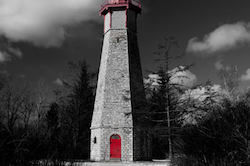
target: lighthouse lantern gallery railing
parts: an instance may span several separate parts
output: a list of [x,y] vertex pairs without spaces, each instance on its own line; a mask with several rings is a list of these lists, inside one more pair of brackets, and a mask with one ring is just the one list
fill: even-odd
[[141,8],[141,4],[139,0],[107,0],[101,5],[101,9],[103,9],[105,6],[111,4],[109,5],[116,4],[129,4],[130,3],[140,8]]

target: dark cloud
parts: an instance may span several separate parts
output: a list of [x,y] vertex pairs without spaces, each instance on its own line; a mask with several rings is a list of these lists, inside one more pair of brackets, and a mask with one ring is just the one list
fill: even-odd
[[11,56],[14,55],[20,57],[22,56],[22,52],[17,48],[12,47],[11,43],[6,38],[2,36],[0,36],[0,62],[6,61],[10,60]]
[[[102,0],[39,0],[0,0],[0,36],[4,36],[13,41],[27,41],[32,43],[37,46],[52,47],[62,46],[61,45],[67,34],[65,27],[84,21],[91,20],[95,20],[98,18],[98,14],[95,12],[99,10],[100,4],[104,1]],[[2,57],[7,55],[2,53]]]

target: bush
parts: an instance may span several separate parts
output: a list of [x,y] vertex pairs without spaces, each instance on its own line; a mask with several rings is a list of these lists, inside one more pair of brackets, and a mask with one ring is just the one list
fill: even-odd
[[207,165],[211,166],[236,165],[250,165],[250,107],[244,102],[231,103],[227,101],[225,101],[223,108],[219,108],[212,111],[200,122],[196,125],[192,125],[184,127],[181,135],[182,143],[182,152],[184,155],[184,157],[179,158],[182,164],[192,166],[192,165],[197,166]]

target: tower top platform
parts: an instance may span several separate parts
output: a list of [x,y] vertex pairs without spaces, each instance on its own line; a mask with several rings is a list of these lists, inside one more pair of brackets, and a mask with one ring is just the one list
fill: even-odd
[[100,16],[103,15],[104,15],[112,8],[122,8],[131,9],[137,12],[137,13],[141,13],[141,4],[139,0],[105,0],[105,1],[101,6],[100,13],[99,11]]

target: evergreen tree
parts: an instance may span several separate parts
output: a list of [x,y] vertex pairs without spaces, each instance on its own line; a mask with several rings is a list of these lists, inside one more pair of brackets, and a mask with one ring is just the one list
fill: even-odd
[[94,102],[94,97],[92,81],[94,74],[88,71],[88,66],[85,60],[82,60],[76,63],[70,61],[69,64],[70,70],[72,74],[73,72],[71,83],[63,81],[63,89],[56,91],[61,109],[61,123],[63,131],[65,137],[64,140],[64,144],[69,145],[68,148],[71,149],[72,154],[74,158],[78,158],[82,159],[84,158],[88,158],[90,145],[89,146],[90,135],[90,131],[91,119],[93,110]]
[[59,122],[59,108],[57,104],[56,103],[52,103],[46,115],[47,126],[48,136],[48,142],[47,140],[48,146],[47,144],[48,150],[48,158],[51,159],[55,160],[58,159],[59,156],[58,155],[60,151],[59,146],[60,133]]

